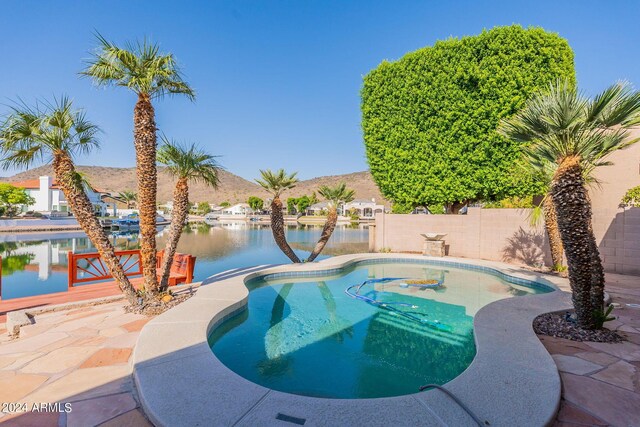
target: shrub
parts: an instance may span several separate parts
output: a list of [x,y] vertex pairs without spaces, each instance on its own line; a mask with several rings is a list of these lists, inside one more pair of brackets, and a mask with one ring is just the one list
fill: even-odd
[[565,39],[539,28],[525,28],[515,25],[507,27],[498,27],[475,36],[448,39],[408,54],[396,62],[383,62],[365,77],[361,93],[362,124],[367,158],[373,178],[386,198],[394,201],[394,212],[407,211],[416,206],[446,205],[483,199],[492,200],[542,193],[543,185],[527,173],[513,167],[520,154],[520,145],[498,135],[496,129],[501,119],[516,113],[534,92],[560,77],[574,78],[573,53]]
[[497,201],[491,201],[483,203],[483,208],[487,209],[496,208],[518,209],[527,208],[533,208],[533,196],[527,196],[525,197],[512,197],[504,199]]
[[2,214],[11,217],[19,213],[22,205],[31,205],[36,201],[28,194],[24,188],[14,186],[8,183],[0,183],[0,205],[3,209]]
[[247,202],[253,211],[261,211],[264,206],[264,200],[256,196],[250,196]]
[[628,190],[622,199],[622,204],[632,207],[640,207],[640,186],[636,186]]
[[200,202],[199,204],[198,202],[197,209],[198,213],[202,215],[206,215],[208,213],[212,211],[208,202]]

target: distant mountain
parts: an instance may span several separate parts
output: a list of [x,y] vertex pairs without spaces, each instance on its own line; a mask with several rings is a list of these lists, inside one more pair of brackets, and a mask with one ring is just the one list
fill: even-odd
[[[213,203],[221,203],[225,201],[232,203],[246,202],[249,196],[256,196],[265,199],[270,195],[258,185],[227,171],[220,171],[220,184],[218,190],[213,190],[201,184],[190,184],[190,201],[195,202],[207,201]],[[298,197],[316,191],[320,185],[334,185],[344,181],[350,188],[354,189],[358,199],[374,199],[385,202],[368,171],[347,174],[321,177],[299,182],[297,186],[284,194],[284,199],[291,197]],[[91,184],[98,190],[115,193],[127,190],[136,191],[136,179],[135,168],[120,168],[96,166],[78,166],[78,170],[86,174]],[[172,199],[172,194],[175,181],[163,168],[159,168],[158,179],[158,202],[163,203]],[[19,181],[36,178],[45,175],[53,176],[52,166],[42,166],[15,175],[10,177],[0,178],[1,181]]]

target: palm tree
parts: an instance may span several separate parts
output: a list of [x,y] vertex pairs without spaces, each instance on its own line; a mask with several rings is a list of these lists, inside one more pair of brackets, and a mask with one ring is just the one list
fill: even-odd
[[563,264],[564,250],[557,221],[557,215],[551,194],[549,190],[550,188],[553,176],[555,163],[552,163],[539,159],[535,161],[529,158],[523,166],[528,169],[533,167],[539,180],[542,182],[547,190],[543,197],[539,206],[534,207],[531,218],[532,225],[538,225],[540,220],[544,220],[544,224],[550,248],[553,270],[560,271],[564,269]]
[[284,227],[284,220],[282,211],[283,205],[280,196],[285,190],[293,188],[298,181],[296,177],[297,171],[289,175],[282,169],[276,172],[268,170],[260,170],[261,175],[261,179],[256,179],[256,182],[266,190],[271,193],[273,197],[271,203],[271,226],[274,239],[277,245],[290,260],[295,263],[302,262],[291,248],[287,242]]
[[137,202],[137,193],[136,193],[132,191],[126,190],[122,192],[119,192],[117,198],[121,201],[126,204],[127,209],[132,209],[130,208],[136,207],[135,206]]
[[580,94],[574,85],[566,81],[559,81],[552,84],[547,91],[534,96],[521,111],[501,123],[500,131],[503,135],[525,144],[525,154],[534,161],[545,160],[555,165],[550,192],[557,215],[558,226],[566,254],[573,301],[579,326],[586,329],[596,329],[604,307],[604,273],[591,223],[592,212],[585,179],[585,168],[611,164],[603,160],[613,151],[627,147],[639,139],[629,139],[629,128],[640,121],[640,93],[631,90],[628,84],[620,83],[613,85],[593,99],[589,99]]
[[355,191],[347,188],[344,182],[333,187],[321,186],[317,192],[328,201],[328,210],[327,221],[326,221],[322,231],[321,236],[307,260],[307,262],[311,262],[315,260],[317,256],[321,253],[331,236],[335,228],[338,218],[337,209],[340,203],[346,203],[350,202],[354,199]]
[[170,270],[176,250],[189,210],[189,182],[201,182],[213,188],[217,188],[219,181],[218,173],[221,168],[212,156],[203,151],[194,144],[187,146],[171,141],[163,137],[163,145],[158,149],[157,159],[160,164],[165,165],[168,172],[177,179],[174,193],[172,215],[169,233],[165,247],[161,270],[160,290],[163,291],[167,289]]
[[102,259],[122,291],[132,304],[137,304],[137,293],[125,274],[112,245],[94,213],[94,207],[85,193],[85,182],[81,173],[76,171],[73,157],[78,154],[85,154],[100,146],[97,137],[99,128],[87,120],[84,113],[73,109],[71,100],[65,97],[51,104],[47,103],[31,108],[24,105],[18,105],[11,108],[11,112],[0,128],[0,150],[3,155],[2,166],[6,169],[14,167],[27,168],[38,162],[52,160],[55,177],[63,192],[67,201],[79,224],[97,249]]
[[[543,219],[549,243],[553,268],[554,271],[562,271],[565,269],[563,265],[564,249],[557,221],[557,215],[550,190],[556,165],[543,158],[533,158],[531,152],[526,156],[528,168],[533,167],[537,172],[538,177],[547,190],[542,199],[540,206],[534,208],[531,220],[533,226]],[[600,162],[596,165],[590,164],[587,159],[583,159],[583,170],[585,183],[591,185],[599,185],[600,183],[592,173],[597,166],[605,166],[611,163]]]
[[134,44],[128,44],[123,48],[117,46],[98,34],[99,48],[85,70],[80,74],[92,78],[95,83],[102,86],[117,86],[124,87],[134,92],[138,96],[133,115],[134,127],[134,143],[136,154],[137,177],[141,240],[140,247],[145,289],[152,294],[158,290],[158,283],[156,275],[156,208],[157,186],[156,151],[157,147],[155,115],[152,100],[167,95],[181,94],[193,101],[195,94],[193,89],[184,81],[173,55],[161,53],[158,45],[145,41]]

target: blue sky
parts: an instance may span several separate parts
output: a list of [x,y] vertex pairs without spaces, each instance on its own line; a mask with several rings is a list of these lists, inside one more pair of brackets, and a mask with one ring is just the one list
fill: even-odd
[[0,19],[0,100],[2,113],[7,111],[5,105],[18,97],[31,104],[32,100],[68,94],[103,130],[101,151],[78,159],[79,164],[126,167],[135,165],[132,141],[132,111],[136,96],[120,88],[99,89],[76,75],[96,43],[92,33],[95,29],[116,43],[146,37],[160,44],[162,49],[175,54],[189,82],[197,91],[196,103],[175,97],[156,102],[157,124],[166,135],[179,140],[197,142],[206,147],[230,171],[248,179],[256,177],[260,168],[286,168],[304,178],[363,170],[367,168],[360,128],[359,93],[363,75],[385,59],[394,60],[406,53],[448,37],[470,35],[498,25],[541,26],[566,38],[575,52],[578,83],[590,95],[623,78],[640,87],[640,58],[637,54],[640,43],[639,1],[344,1],[150,1],[5,1]]

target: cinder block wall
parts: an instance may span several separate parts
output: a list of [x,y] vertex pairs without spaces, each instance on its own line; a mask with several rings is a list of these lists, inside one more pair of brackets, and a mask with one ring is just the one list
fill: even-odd
[[[640,142],[626,149],[617,151],[606,159],[614,165],[597,168],[594,174],[600,184],[592,187],[590,193],[593,206],[593,222],[594,232],[598,240],[602,258],[607,271],[625,274],[640,275],[640,208],[624,208],[620,206],[622,197],[630,188],[640,185]],[[635,129],[632,136],[636,138],[640,137],[640,130]]]
[[470,208],[467,215],[399,215],[377,214],[376,224],[371,233],[371,249],[377,251],[387,249],[400,252],[421,252],[424,239],[420,234],[435,232],[448,234],[445,238],[447,255],[453,256],[506,261],[520,264],[539,265],[549,262],[550,256],[543,226],[535,227],[531,226],[529,216],[531,210],[521,209],[490,209]]
[[[470,208],[467,215],[400,215],[380,214],[376,215],[376,221],[370,232],[370,249],[377,252],[386,249],[398,252],[421,252],[424,239],[420,234],[435,232],[448,234],[445,238],[447,255],[452,256],[504,261],[516,264],[535,265],[550,265],[551,261],[547,238],[543,226],[532,226],[529,219],[530,209],[490,209]],[[604,266],[606,271],[624,274],[640,275],[640,208],[620,208],[615,210],[593,209],[593,225]]]
[[615,211],[603,210],[594,210],[594,232],[598,240],[601,255],[606,271],[627,274],[640,275],[640,208],[621,208]]

